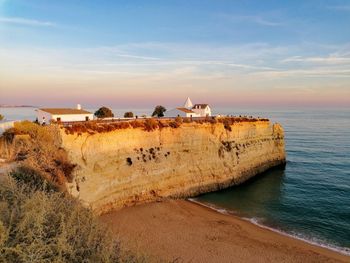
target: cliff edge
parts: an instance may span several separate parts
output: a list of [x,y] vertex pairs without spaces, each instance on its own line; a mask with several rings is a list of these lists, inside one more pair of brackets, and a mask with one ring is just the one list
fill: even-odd
[[75,180],[67,185],[70,192],[92,207],[97,213],[101,214],[111,210],[140,203],[158,200],[170,197],[174,198],[189,197],[242,183],[253,176],[275,166],[285,163],[285,152],[284,133],[282,127],[278,124],[272,124],[266,121],[242,122],[232,124],[228,127],[220,123],[184,123],[178,128],[169,127],[148,131],[138,128],[129,128],[94,134],[84,133],[70,134],[61,129],[62,145],[66,150],[71,161],[78,165],[75,171]]

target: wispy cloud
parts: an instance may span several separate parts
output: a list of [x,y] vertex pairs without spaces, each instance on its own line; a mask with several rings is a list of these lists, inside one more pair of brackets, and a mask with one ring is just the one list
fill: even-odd
[[336,6],[328,6],[328,9],[330,9],[342,11],[350,11],[350,5],[338,5]]
[[[137,78],[149,84],[155,81],[183,82],[195,80],[221,81],[226,84],[231,80],[246,82],[253,86],[261,86],[263,81],[283,81],[287,84],[290,79],[303,78],[308,78],[350,79],[350,57],[346,55],[348,51],[347,47],[340,46],[336,49],[323,48],[318,52],[324,56],[311,56],[303,46],[272,46],[267,44],[257,43],[234,46],[218,46],[198,44],[160,43],[140,43],[135,44],[81,48],[55,49],[40,49],[4,48],[0,49],[0,72],[23,72],[27,74],[40,75],[44,72],[50,76],[72,76],[86,78],[86,77],[98,79],[102,82],[107,81],[101,77],[128,79]],[[157,58],[152,55],[161,50]],[[312,50],[316,51],[314,45]]]
[[304,62],[308,63],[327,64],[345,64],[350,63],[350,57],[331,57],[333,56],[325,57],[310,57],[292,56],[294,57],[289,57],[281,61],[284,63],[293,62]]
[[43,21],[32,19],[23,18],[19,17],[0,17],[0,23],[11,24],[21,25],[28,26],[34,26],[47,27],[51,27],[56,26],[56,24],[48,21]]
[[235,22],[246,22],[253,23],[264,26],[281,26],[284,24],[281,22],[273,21],[262,16],[258,15],[238,15],[224,14],[220,14],[219,17],[221,17],[230,21]]
[[252,21],[258,24],[266,26],[281,26],[282,24],[283,23],[271,21],[267,20],[262,17],[258,16],[246,16],[241,18],[244,19],[248,21]]
[[116,54],[117,56],[127,58],[137,59],[144,60],[160,60],[160,58],[146,56],[142,56],[127,54]]
[[283,78],[298,77],[296,78],[305,77],[309,77],[336,78],[344,78],[348,79],[350,76],[350,69],[339,69],[312,68],[308,69],[300,69],[278,70],[271,71],[257,72],[253,72],[252,75],[258,76],[264,78],[270,78],[272,79]]

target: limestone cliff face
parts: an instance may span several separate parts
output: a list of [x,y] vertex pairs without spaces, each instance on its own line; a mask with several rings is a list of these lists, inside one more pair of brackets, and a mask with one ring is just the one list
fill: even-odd
[[284,135],[282,127],[278,124],[272,125],[267,121],[235,123],[231,127],[232,131],[225,129],[222,123],[212,124],[184,123],[178,128],[164,128],[148,132],[141,129],[127,129],[90,135],[86,133],[79,135],[67,135],[62,130],[62,142],[72,161],[79,165],[75,175],[76,181],[68,186],[71,193],[90,205],[98,213],[103,213],[113,209],[138,203],[152,201],[168,197],[188,197],[242,183],[249,178],[274,166],[285,163],[285,154]]

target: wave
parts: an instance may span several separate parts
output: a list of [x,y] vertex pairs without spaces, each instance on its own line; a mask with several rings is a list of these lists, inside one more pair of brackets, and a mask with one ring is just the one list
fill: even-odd
[[[331,250],[342,254],[350,256],[350,248],[345,247],[341,247],[331,244],[327,244],[324,242],[320,240],[313,238],[308,238],[297,234],[293,234],[285,232],[281,230],[267,226],[261,223],[262,220],[258,218],[254,218],[240,217],[242,219],[260,227],[277,233],[286,236],[303,241],[310,244]],[[188,201],[195,203],[202,206],[213,210],[222,214],[229,215],[233,215],[238,216],[238,214],[233,211],[218,207],[212,204],[204,203],[200,202],[193,198],[189,198]]]

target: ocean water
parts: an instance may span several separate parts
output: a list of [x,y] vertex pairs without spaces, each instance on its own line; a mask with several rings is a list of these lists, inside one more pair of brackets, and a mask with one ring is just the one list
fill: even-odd
[[195,200],[215,208],[228,211],[241,217],[249,219],[253,222],[306,240],[315,243],[340,250],[346,253],[350,253],[350,110],[308,109],[310,110],[266,111],[235,110],[235,114],[241,114],[257,115],[269,117],[272,121],[281,123],[285,130],[287,161],[286,169],[273,169],[241,185],[220,191],[206,194],[199,196]]
[[[250,115],[270,118],[274,122],[278,122],[282,124],[285,130],[287,161],[286,169],[273,169],[258,176],[242,185],[219,191],[198,196],[194,200],[222,211],[227,211],[264,226],[316,243],[340,250],[346,253],[350,253],[350,109],[337,110],[333,109],[320,109],[284,110],[268,109],[260,110],[229,108],[231,109],[217,109],[216,113],[240,115]],[[0,113],[13,120],[26,119],[35,120],[35,112],[33,108],[0,108]],[[119,117],[127,110],[114,108],[113,112]],[[141,109],[134,112],[151,114],[151,109]]]

